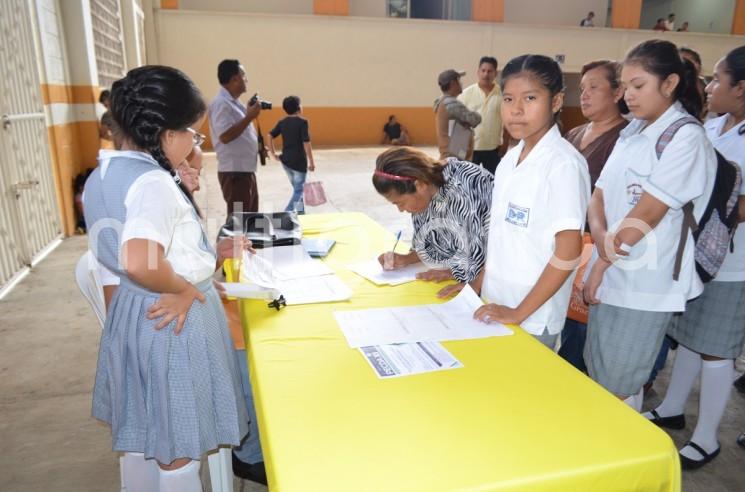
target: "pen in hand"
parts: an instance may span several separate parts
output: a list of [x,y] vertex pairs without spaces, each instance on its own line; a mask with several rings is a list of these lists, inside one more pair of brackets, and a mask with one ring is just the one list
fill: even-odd
[[383,270],[391,270],[395,269],[395,250],[400,240],[402,233],[400,229],[396,236],[396,240],[392,249],[390,252],[384,254],[383,259]]

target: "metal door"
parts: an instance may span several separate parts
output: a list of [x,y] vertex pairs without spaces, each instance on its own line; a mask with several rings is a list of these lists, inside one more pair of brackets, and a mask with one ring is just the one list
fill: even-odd
[[18,272],[31,265],[34,257],[61,235],[60,216],[55,195],[47,132],[39,76],[40,53],[36,49],[33,10],[29,0],[2,0],[0,11],[0,110],[1,119],[0,138],[0,287]]

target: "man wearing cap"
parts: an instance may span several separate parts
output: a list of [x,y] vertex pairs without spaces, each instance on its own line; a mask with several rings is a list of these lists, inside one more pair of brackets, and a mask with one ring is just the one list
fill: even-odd
[[478,112],[482,118],[482,122],[474,131],[474,149],[472,162],[481,165],[493,175],[500,159],[498,151],[502,144],[503,134],[501,116],[502,95],[499,86],[495,82],[497,74],[497,60],[490,56],[485,56],[480,59],[478,70],[478,82],[464,89],[458,98],[470,110]]
[[466,160],[470,160],[473,149],[473,137],[464,155],[456,155],[451,148],[451,137],[457,129],[457,125],[469,130],[477,126],[481,121],[481,115],[475,111],[471,111],[461,102],[457,100],[457,96],[462,93],[462,86],[459,78],[466,74],[449,68],[438,75],[438,84],[443,93],[441,97],[435,100],[434,107],[437,138],[440,155],[440,159],[445,159],[449,157],[457,157]]

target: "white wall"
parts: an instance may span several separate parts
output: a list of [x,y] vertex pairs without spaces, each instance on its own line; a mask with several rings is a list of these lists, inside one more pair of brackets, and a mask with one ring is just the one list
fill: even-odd
[[569,1],[551,0],[504,0],[504,21],[508,23],[578,26],[583,18],[591,11],[595,12],[594,26],[603,27],[606,23],[608,4],[608,0],[573,0]]
[[349,0],[349,16],[370,17],[387,17],[387,4],[386,0]]
[[[264,98],[278,102],[288,94],[299,94],[306,107],[429,107],[439,92],[435,82],[438,72],[451,67],[462,67],[469,71],[464,83],[475,82],[475,66],[482,55],[491,54],[497,57],[502,67],[510,58],[525,53],[566,54],[565,72],[576,72],[588,61],[600,58],[621,59],[629,48],[641,41],[655,37],[656,32],[596,28],[529,26],[447,21],[311,16],[290,16],[158,10],[155,17],[159,37],[157,46],[160,63],[176,66],[191,76],[209,99],[217,92],[216,67],[223,58],[239,58],[248,72],[250,94],[257,89]],[[713,63],[727,51],[745,43],[745,37],[697,34],[667,33],[667,37],[676,43],[690,46],[698,50],[703,58],[705,73],[710,73]],[[199,32],[200,36],[184,36],[183,32]]]
[[179,9],[186,10],[218,11],[225,12],[245,12],[264,13],[287,14],[313,14],[313,0],[179,0]]
[[688,21],[690,26],[689,30],[693,32],[703,32],[727,34],[731,32],[735,4],[735,0],[643,0],[640,28],[645,29],[653,28],[658,18],[667,18],[669,13],[676,13],[675,28],[679,28],[683,22]]

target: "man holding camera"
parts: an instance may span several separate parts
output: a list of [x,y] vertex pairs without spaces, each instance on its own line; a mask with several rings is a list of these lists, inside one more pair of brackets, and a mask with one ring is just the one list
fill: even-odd
[[262,105],[255,96],[244,107],[237,98],[246,92],[246,73],[239,61],[234,59],[225,59],[218,66],[218,78],[221,88],[209,108],[210,133],[218,161],[218,178],[227,207],[228,221],[234,211],[257,212],[259,200],[256,178],[258,147],[258,136],[253,123],[260,113]]

